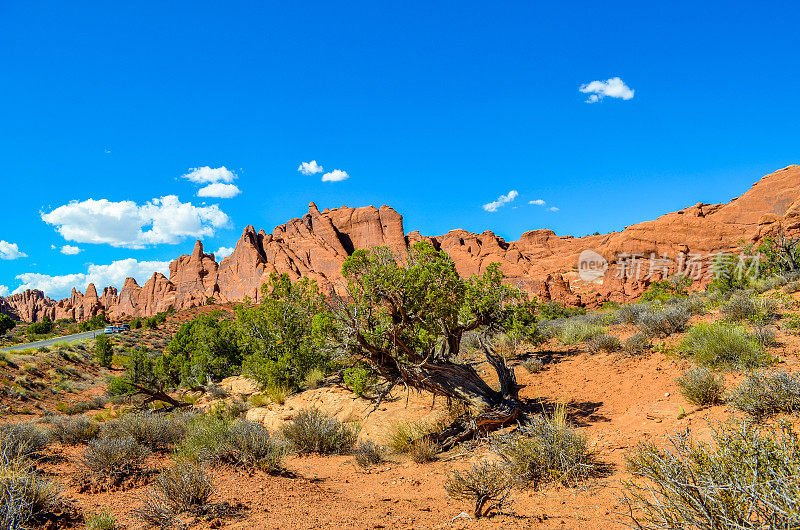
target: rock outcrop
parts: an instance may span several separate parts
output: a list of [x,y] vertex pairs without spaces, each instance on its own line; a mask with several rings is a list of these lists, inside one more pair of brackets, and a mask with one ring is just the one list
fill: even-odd
[[[37,321],[45,317],[84,320],[103,312],[113,319],[149,316],[172,307],[179,310],[205,304],[211,298],[221,303],[261,299],[261,286],[272,272],[287,273],[294,281],[303,276],[316,280],[323,290],[342,292],[341,265],[354,250],[385,245],[401,257],[417,241],[427,241],[451,256],[461,276],[482,273],[492,263],[499,263],[508,280],[542,299],[594,306],[608,300],[633,301],[651,282],[679,272],[694,276],[700,286],[710,279],[710,260],[715,253],[739,250],[742,241],[749,244],[782,230],[794,235],[800,232],[800,166],[790,166],[762,178],[748,192],[726,204],[699,204],[612,233],[582,237],[558,236],[551,230],[541,229],[525,232],[518,241],[508,242],[490,231],[477,234],[458,229],[439,236],[423,236],[417,231],[405,234],[402,216],[389,206],[327,209],[320,211],[313,202],[304,216],[291,220],[268,233],[247,225],[231,255],[219,262],[197,241],[192,252],[171,262],[169,279],[157,272],[142,286],[129,277],[119,291],[108,286],[99,297],[95,285],[87,285],[85,295],[74,289],[70,297],[57,302],[34,289],[0,299],[0,311],[22,320]],[[592,279],[581,278],[578,267],[580,255],[590,249],[607,261],[605,275]]]

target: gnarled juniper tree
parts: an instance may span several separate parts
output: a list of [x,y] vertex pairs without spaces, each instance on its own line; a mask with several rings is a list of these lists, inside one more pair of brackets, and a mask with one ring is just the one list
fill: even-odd
[[[487,431],[515,421],[523,412],[514,375],[501,356],[496,354],[486,339],[486,334],[503,329],[524,300],[524,294],[513,286],[502,284],[503,275],[497,264],[490,265],[483,274],[466,279],[460,277],[452,260],[445,252],[436,250],[426,241],[414,245],[400,261],[389,249],[381,247],[370,250],[356,250],[344,263],[342,272],[347,284],[348,296],[333,299],[338,341],[352,354],[368,361],[391,386],[401,384],[467,403],[476,415],[459,417],[449,428],[430,436],[445,449],[470,437],[477,431]],[[456,362],[465,332],[474,331],[482,332],[481,345],[487,360],[497,373],[500,390],[495,390],[483,380],[473,366]]]

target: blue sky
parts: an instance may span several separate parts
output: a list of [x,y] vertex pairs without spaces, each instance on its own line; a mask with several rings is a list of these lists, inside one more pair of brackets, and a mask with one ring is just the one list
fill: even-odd
[[[800,65],[795,25],[800,8],[794,3],[680,2],[346,2],[135,2],[127,6],[106,2],[6,2],[0,3],[0,165],[4,192],[0,255],[1,291],[30,285],[58,298],[91,279],[119,284],[128,272],[143,280],[174,257],[189,252],[198,233],[209,251],[232,246],[248,223],[267,230],[307,211],[309,200],[326,207],[390,204],[404,215],[406,230],[435,235],[457,227],[479,232],[489,229],[511,241],[529,229],[551,228],[561,235],[611,231],[699,202],[721,202],[745,192],[761,175],[799,161]],[[211,181],[196,183],[182,176],[202,167],[228,169],[206,174],[241,192],[232,198],[197,196]],[[612,94],[591,103],[579,87],[616,78],[624,85],[598,85]],[[513,200],[489,212],[482,207],[514,189]],[[305,176],[297,167],[314,159],[325,171]],[[322,176],[337,169],[348,173],[346,180],[322,182]],[[120,235],[116,246],[108,243],[109,235]]]

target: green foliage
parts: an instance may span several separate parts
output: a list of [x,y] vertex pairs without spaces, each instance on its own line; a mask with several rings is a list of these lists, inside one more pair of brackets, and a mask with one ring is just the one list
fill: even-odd
[[316,408],[309,408],[301,411],[294,417],[292,423],[284,425],[282,432],[284,436],[294,447],[299,453],[340,454],[347,454],[351,452],[357,436],[357,430],[343,424],[336,418]]
[[644,293],[640,296],[639,301],[644,302],[658,301],[662,303],[675,298],[685,298],[688,294],[688,289],[693,283],[692,279],[686,276],[681,275],[677,275],[665,280],[653,282]]
[[99,365],[110,369],[113,357],[113,350],[110,339],[104,334],[100,334],[95,339],[95,357]]
[[740,369],[749,369],[761,367],[774,361],[770,355],[766,353],[756,339],[744,327],[719,321],[711,323],[700,323],[692,327],[681,342],[680,349],[684,354],[692,356],[697,363],[711,368]]
[[391,425],[388,435],[388,446],[393,452],[398,454],[409,453],[412,449],[414,442],[433,432],[435,426],[420,422],[399,422]]
[[733,390],[730,400],[733,406],[757,420],[761,420],[773,414],[800,410],[800,375],[779,371],[752,372],[742,383]]
[[0,335],[2,335],[16,327],[16,321],[15,321],[7,315],[3,314],[0,314]]
[[55,328],[55,324],[51,320],[49,316],[45,315],[40,322],[33,323],[28,326],[27,331],[28,333],[38,335],[44,335],[52,332]]
[[156,379],[153,366],[153,362],[147,350],[141,347],[135,347],[128,357],[126,365],[125,378],[131,382],[146,386],[154,384]]
[[582,316],[578,316],[549,322],[542,325],[561,342],[566,345],[571,345],[585,342],[605,333],[604,327],[592,323]]
[[104,314],[97,314],[87,321],[81,322],[78,326],[78,331],[83,332],[93,330],[100,329],[106,326],[109,322]]
[[561,302],[553,301],[547,301],[538,305],[537,310],[537,316],[538,320],[553,320],[561,318],[567,318],[586,314],[586,309],[582,307],[577,307],[567,306]]
[[272,385],[283,385],[293,388],[299,388],[310,371],[316,368],[326,371],[331,361],[327,338],[330,333],[332,323],[330,314],[325,310],[324,299],[315,282],[304,278],[292,285],[288,274],[279,275],[273,272],[269,282],[262,287],[263,298],[260,305],[249,308],[241,306],[236,309],[238,337],[245,353],[242,371],[265,386]]
[[184,439],[187,428],[187,417],[183,414],[133,413],[121,416],[116,422],[116,430],[126,436],[130,436],[140,444],[154,451],[165,451]]
[[777,317],[777,301],[770,299],[757,297],[744,293],[735,294],[723,305],[721,310],[724,315],[731,320],[736,321],[742,321],[747,320],[757,324],[765,324],[774,321]]
[[589,340],[589,349],[594,353],[604,352],[611,353],[619,350],[622,346],[618,338],[614,336],[605,334],[601,334],[596,336]]
[[183,323],[173,337],[162,356],[156,360],[155,371],[157,378],[171,386],[208,383],[207,378],[218,380],[233,375],[238,375],[242,361],[242,353],[237,343],[236,331],[233,322],[223,317],[223,313],[218,310],[199,316],[188,322]]
[[681,394],[691,403],[700,406],[714,405],[722,402],[725,389],[724,380],[706,368],[701,367],[691,369],[685,372],[675,381],[681,390]]
[[116,527],[116,521],[113,514],[104,509],[97,513],[85,514],[85,522],[86,530],[114,530]]
[[691,317],[691,312],[684,305],[672,304],[661,308],[651,308],[640,313],[636,323],[641,332],[650,337],[667,337],[678,332],[683,332],[686,328]]
[[712,265],[715,274],[715,278],[711,281],[707,287],[708,292],[727,293],[737,290],[744,290],[751,286],[758,275],[755,273],[763,274],[763,269],[759,268],[761,264],[752,257],[740,257],[736,255],[727,253],[721,253],[714,257]]
[[642,529],[715,529],[796,528],[800,523],[800,506],[797,501],[800,482],[800,442],[789,426],[785,426],[780,433],[762,432],[753,425],[743,423],[720,428],[714,431],[712,445],[694,441],[687,433],[671,438],[671,448],[662,450],[651,444],[640,445],[628,460],[629,468],[636,478],[625,483],[626,492],[623,499],[634,527]]
[[377,383],[377,379],[376,375],[369,364],[365,362],[359,362],[353,366],[346,368],[343,372],[343,381],[346,387],[353,391],[358,397],[365,397],[372,393]]

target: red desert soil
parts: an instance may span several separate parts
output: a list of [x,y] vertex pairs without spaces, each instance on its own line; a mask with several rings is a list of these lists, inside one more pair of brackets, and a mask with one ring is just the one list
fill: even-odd
[[[349,456],[288,457],[285,465],[294,477],[272,476],[261,473],[250,474],[223,467],[211,470],[217,490],[216,501],[241,502],[246,508],[239,517],[193,522],[192,528],[527,528],[625,528],[620,501],[621,481],[630,478],[624,466],[624,455],[639,442],[653,442],[662,447],[670,435],[688,428],[702,439],[708,439],[710,423],[727,419],[732,414],[722,405],[698,411],[681,397],[674,381],[691,364],[657,352],[633,359],[614,354],[588,354],[583,347],[553,347],[553,359],[540,374],[530,374],[519,365],[515,370],[525,398],[540,398],[545,405],[564,400],[570,417],[588,436],[599,460],[610,467],[610,474],[587,481],[575,488],[549,486],[539,491],[513,491],[513,506],[505,513],[474,521],[458,515],[469,510],[469,502],[449,500],[442,486],[449,471],[464,468],[489,452],[484,445],[469,451],[460,448],[431,464],[416,464],[404,456],[392,456],[388,462],[364,472]],[[88,512],[109,509],[128,529],[141,527],[130,513],[139,503],[145,487],[110,493],[80,493],[74,483],[75,464],[84,448],[61,448],[56,444],[52,450],[67,459],[45,467],[64,486],[64,493]],[[772,352],[784,360],[783,368],[795,370],[799,359],[788,351],[796,351],[797,337],[786,335],[784,346]],[[169,463],[168,457],[152,457],[151,466],[157,468]],[[617,326],[614,333],[624,335],[625,327]],[[678,420],[681,406],[689,414]],[[729,386],[736,377],[727,376]]]

